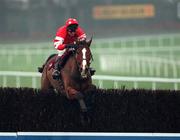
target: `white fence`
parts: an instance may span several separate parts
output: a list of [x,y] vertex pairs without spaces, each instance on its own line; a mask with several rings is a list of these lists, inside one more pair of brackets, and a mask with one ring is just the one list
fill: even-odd
[[[99,39],[94,39],[91,49],[92,49],[94,55],[96,68],[99,72],[110,73],[118,75],[130,75],[146,77],[163,77],[167,78],[169,77],[176,78],[180,77],[180,59],[179,55],[180,51],[180,34],[170,34],[166,35],[160,35],[132,37],[119,38]],[[24,67],[28,67],[32,65],[33,67],[25,70],[32,71],[35,69],[31,69],[38,66],[42,64],[49,55],[56,52],[52,45],[52,42],[35,42],[37,43],[5,44],[0,44],[0,54],[1,58],[0,63],[2,68],[4,68],[0,70],[17,70],[23,69],[20,64],[24,64]],[[18,65],[13,65],[16,63]]]
[[[154,46],[150,48],[146,48],[140,47],[136,49],[128,48],[123,49],[121,48],[115,48],[117,49],[111,48],[96,48],[92,49],[94,53],[93,53],[96,61],[92,63],[97,64],[96,68],[100,70],[102,72],[107,72],[115,74],[121,74],[123,73],[127,75],[139,75],[143,76],[162,77],[170,77],[177,78],[180,74],[179,70],[180,66],[179,55],[177,55],[180,51],[180,47],[178,46],[164,47],[160,47]],[[32,65],[37,67],[38,63],[40,65],[50,54],[54,52],[53,50],[45,50],[43,51],[42,49],[28,50],[24,49],[20,50],[9,51],[8,49],[1,49],[0,54],[2,59],[0,61],[1,66],[4,67],[4,70],[8,69],[11,70],[13,66],[14,68],[14,63],[22,63],[25,65],[23,66],[28,66]],[[20,66],[19,68],[15,70],[21,69],[21,67]],[[39,56],[38,60],[37,56]],[[22,60],[19,62],[17,61]],[[6,61],[6,63],[3,62]]]
[[[112,88],[118,88],[118,82],[133,82],[134,88],[138,88],[138,84],[139,82],[143,82],[152,83],[152,89],[156,89],[156,83],[172,83],[174,85],[174,89],[177,90],[178,90],[178,84],[180,84],[180,79],[174,78],[167,78],[143,77],[127,77],[117,76],[99,75],[95,75],[94,77],[93,75],[93,80],[98,80],[98,86],[101,88],[105,87],[103,85],[104,80],[105,81],[113,81],[113,83],[114,83]],[[32,86],[33,88],[37,88],[37,83],[36,78],[41,76],[41,74],[34,72],[29,72],[11,71],[0,71],[0,77],[4,77],[2,79],[2,85],[3,87],[7,87],[7,77],[11,76],[16,77],[16,80],[14,82],[16,83],[16,87],[20,87],[21,86],[21,82],[20,77],[31,77],[32,79]]]

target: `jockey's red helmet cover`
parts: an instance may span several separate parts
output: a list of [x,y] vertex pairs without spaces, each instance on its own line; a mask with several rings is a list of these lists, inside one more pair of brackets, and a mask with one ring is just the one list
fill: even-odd
[[77,24],[78,26],[78,21],[74,18],[69,18],[66,22],[65,26],[66,24],[67,28],[69,25]]

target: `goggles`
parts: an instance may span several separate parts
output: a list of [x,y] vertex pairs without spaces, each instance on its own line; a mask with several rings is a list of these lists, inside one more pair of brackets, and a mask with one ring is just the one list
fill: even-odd
[[75,32],[77,29],[78,25],[76,24],[72,24],[73,25],[69,25],[67,28],[68,31],[71,32]]

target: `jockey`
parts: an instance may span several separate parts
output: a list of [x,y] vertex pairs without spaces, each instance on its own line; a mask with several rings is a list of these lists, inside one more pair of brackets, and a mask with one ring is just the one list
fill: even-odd
[[[64,26],[60,27],[57,31],[56,36],[53,42],[54,42],[54,46],[55,48],[58,52],[58,56],[56,57],[54,70],[52,75],[53,77],[53,79],[58,79],[60,76],[60,70],[62,69],[64,61],[64,59],[66,59],[67,54],[63,53],[65,52],[67,48],[71,48],[75,47],[74,43],[76,40],[80,40],[81,41],[86,40],[86,35],[82,28],[80,27],[78,22],[77,20],[73,18],[69,18],[66,22]],[[91,74],[93,75],[95,71],[95,70],[90,69]]]

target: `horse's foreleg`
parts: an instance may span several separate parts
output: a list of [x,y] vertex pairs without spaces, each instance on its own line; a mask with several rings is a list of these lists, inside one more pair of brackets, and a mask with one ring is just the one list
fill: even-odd
[[67,98],[72,99],[82,99],[83,98],[83,94],[73,88],[69,86],[70,87],[66,88],[66,90]]
[[88,115],[88,111],[87,106],[83,98],[84,98],[83,94],[80,92],[70,87],[68,87],[67,93],[69,98],[71,99],[75,99],[78,100],[80,106],[81,116],[80,114],[81,119],[81,123],[84,125],[88,124],[88,122],[89,124],[91,120],[89,116]]
[[87,107],[85,103],[84,99],[78,99],[78,101],[80,105],[81,111],[83,112],[87,112]]
[[83,112],[88,110],[87,109],[87,108],[83,98],[84,98],[84,95],[80,92],[70,87],[68,87],[67,90],[67,95],[69,99],[77,99],[80,105],[81,109]]

